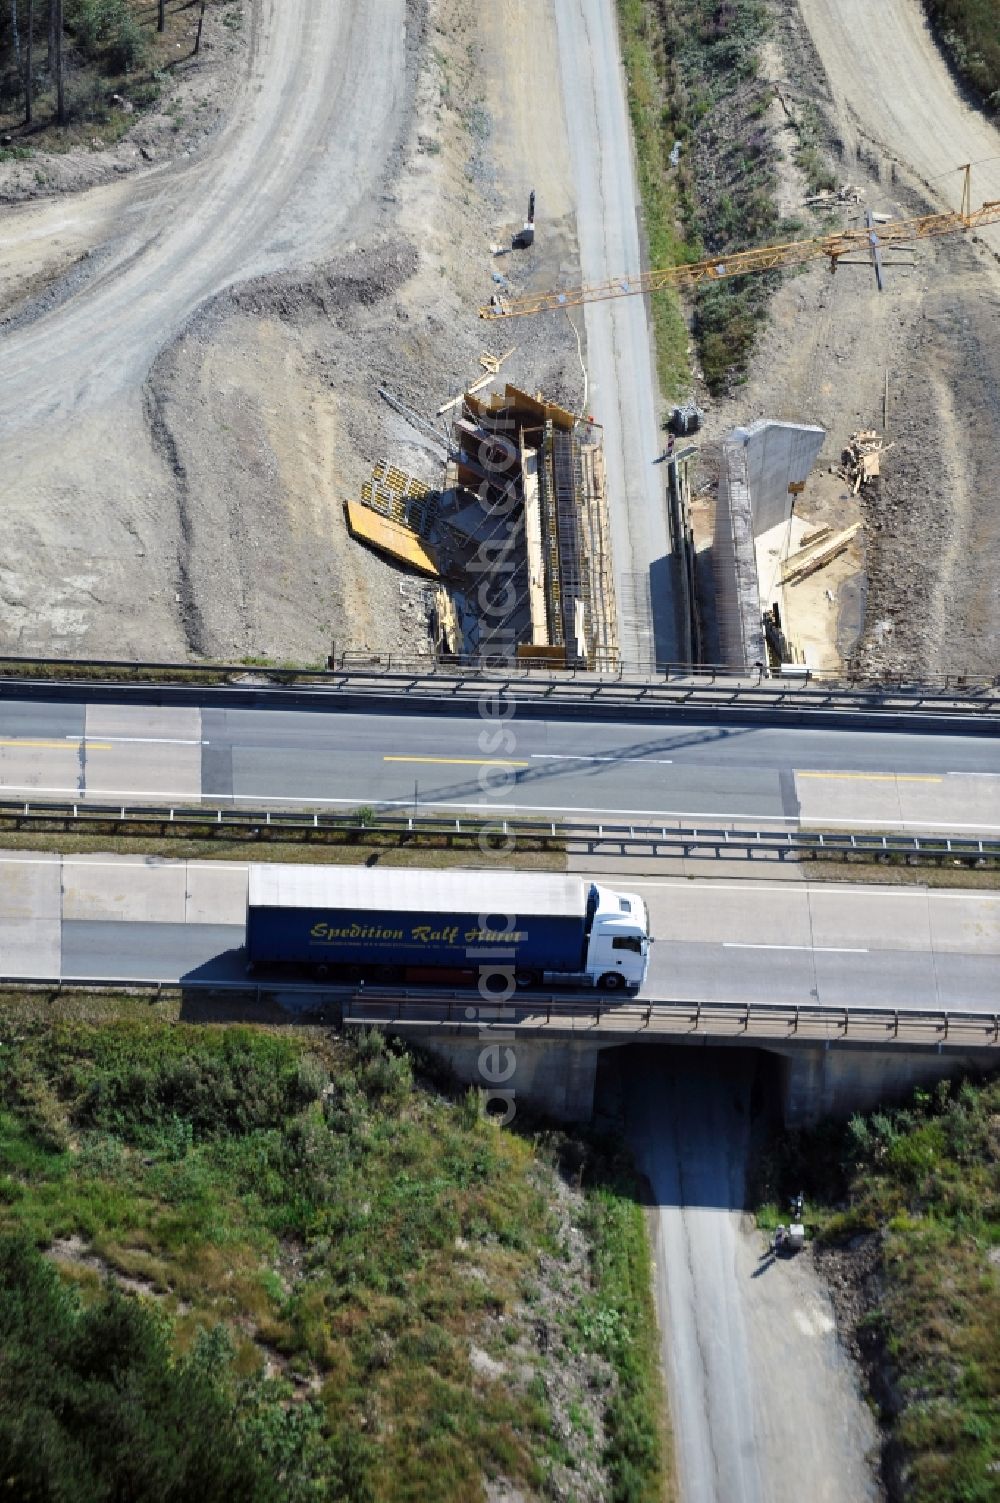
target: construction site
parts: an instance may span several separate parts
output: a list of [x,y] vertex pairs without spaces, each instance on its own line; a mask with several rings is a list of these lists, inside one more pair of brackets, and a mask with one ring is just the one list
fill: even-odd
[[468,391],[461,397],[451,428],[449,459],[438,490],[384,462],[376,466],[358,501],[344,501],[349,534],[408,569],[439,582],[435,594],[435,644],[440,658],[523,664],[552,668],[615,669],[619,665],[616,598],[609,534],[605,478],[599,428],[563,408],[508,384],[502,392],[483,399]]
[[[16,202],[0,264],[0,306],[10,358],[0,379],[6,547],[0,583],[7,652],[317,662],[336,660],[495,661],[550,670],[648,673],[714,665],[741,672],[990,674],[1000,627],[989,559],[997,533],[990,486],[1000,455],[993,413],[1000,380],[993,320],[999,191],[994,129],[957,100],[928,63],[952,124],[932,151],[915,125],[905,145],[916,166],[854,138],[833,97],[813,88],[829,126],[825,188],[801,168],[801,109],[789,93],[814,87],[796,4],[775,1],[776,56],[762,56],[761,117],[781,233],[732,239],[751,247],[660,266],[651,257],[631,164],[632,132],[622,80],[576,49],[579,32],[520,0],[501,21],[460,0],[400,7],[390,58],[379,58],[371,19],[343,21],[355,68],[340,116],[367,122],[361,147],[338,136],[325,112],[334,85],[317,63],[268,192],[258,191],[260,142],[269,139],[290,60],[267,77],[272,113],[256,105],[219,155],[212,133],[145,117],[111,154],[68,150],[30,172],[19,159],[0,164],[0,191]],[[696,354],[697,299],[707,290],[767,282],[770,302],[745,379],[711,391]],[[218,178],[226,199],[175,192],[173,165],[146,229],[127,210],[152,157],[168,150]],[[237,86],[247,49],[209,14],[205,53],[178,95],[210,76],[222,97]],[[675,294],[686,371],[671,392],[659,380],[651,325],[659,294]],[[176,277],[153,272],[137,242],[159,233]],[[824,43],[823,66],[837,78],[839,50]],[[681,146],[666,171],[684,170]]]
[[[601,671],[717,665],[736,673],[834,673],[842,669],[864,625],[863,503],[879,496],[884,456],[889,452],[889,373],[885,373],[881,428],[853,431],[834,465],[815,471],[828,434],[814,424],[761,419],[725,434],[714,457],[710,514],[699,516],[693,491],[706,472],[696,437],[704,415],[693,402],[673,409],[664,426],[660,498],[670,549],[671,593],[678,651],[674,662],[630,660],[621,648],[611,512],[621,502],[608,492],[601,423],[510,384],[487,398],[482,389],[498,379],[514,348],[501,355],[481,354],[484,375],[430,417],[381,392],[402,418],[441,444],[446,457],[438,487],[381,460],[361,488],[360,500],[344,500],[349,536],[407,570],[436,582],[429,620],[435,660]],[[574,306],[589,306],[822,260],[870,267],[879,293],[886,287],[883,252],[1000,221],[1000,202],[972,208],[970,169],[966,167],[960,211],[902,220],[867,210],[864,227],[758,249],[728,258],[658,270],[570,290],[510,297],[510,272],[479,316],[491,323],[530,319]],[[510,240],[513,252],[536,244],[535,195],[532,191],[527,221]],[[850,184],[835,197],[838,204],[856,205],[860,192]]]

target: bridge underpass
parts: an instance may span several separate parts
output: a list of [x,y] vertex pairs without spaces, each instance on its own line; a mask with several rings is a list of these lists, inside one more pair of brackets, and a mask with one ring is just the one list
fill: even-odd
[[[566,1120],[590,1118],[602,1051],[675,1039],[705,1049],[762,1047],[782,1059],[781,1094],[790,1121],[845,1110],[903,1091],[914,1081],[1000,1058],[1000,893],[996,892],[844,884],[624,878],[618,882],[639,889],[648,904],[655,945],[644,995],[617,1004],[594,993],[518,996],[498,1020],[485,1017],[478,997],[318,989],[295,977],[261,978],[261,989],[290,1009],[326,1005],[349,1025],[396,1028],[448,1058],[460,1078],[481,1084],[480,1052],[499,1043],[513,1050],[517,1078],[512,1087],[526,1106]],[[248,867],[242,862],[154,861],[141,857],[77,856],[21,851],[0,854],[0,977],[66,985],[75,982],[166,985],[196,992],[247,990],[243,941]]]
[[745,1206],[750,1152],[777,1115],[778,1061],[755,1050],[651,1048],[618,1050],[604,1057],[616,1066],[602,1082],[601,1105],[623,1125],[645,1180],[661,1332],[662,1357],[670,1391],[671,1420],[686,1497],[693,1503],[740,1499],[744,1503],[791,1503],[806,1490],[815,1498],[846,1497],[857,1503],[874,1503],[880,1495],[867,1461],[878,1443],[872,1414],[861,1398],[852,1366],[838,1339],[831,1301],[803,1260],[775,1263]]

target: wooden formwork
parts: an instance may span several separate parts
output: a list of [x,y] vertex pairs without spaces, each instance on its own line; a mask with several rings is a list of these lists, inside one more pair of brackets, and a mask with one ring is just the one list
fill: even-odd
[[610,537],[606,493],[606,476],[603,449],[597,444],[583,444],[581,448],[581,468],[583,481],[581,516],[584,552],[590,604],[591,641],[589,654],[591,667],[608,667],[619,662],[618,619],[613,558]]

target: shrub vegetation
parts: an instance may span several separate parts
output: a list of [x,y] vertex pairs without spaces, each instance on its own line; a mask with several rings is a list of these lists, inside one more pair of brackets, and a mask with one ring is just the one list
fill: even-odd
[[[641,1215],[627,1166],[570,1140],[522,1137],[485,1121],[475,1092],[457,1103],[415,1075],[412,1057],[374,1033],[346,1043],[319,1029],[209,1028],[149,1021],[148,1005],[102,999],[90,1023],[8,999],[0,1030],[0,1492],[37,1500],[175,1499],[470,1503],[493,1477],[534,1495],[546,1488],[554,1465],[571,1470],[588,1443],[585,1427],[565,1446],[545,1387],[546,1362],[580,1351],[582,1386],[594,1360],[610,1363],[610,1442],[589,1458],[614,1480],[614,1498],[633,1503],[657,1496],[662,1464],[654,1336]],[[531,1340],[540,1262],[561,1256],[551,1168],[571,1151],[586,1183],[592,1275],[579,1292],[579,1316],[546,1359]],[[521,1320],[538,1382],[492,1375],[472,1363],[472,1341],[498,1352]]]
[[[772,149],[762,121],[771,91],[757,77],[759,49],[769,27],[766,6],[758,0],[619,0],[619,14],[652,264],[676,264],[773,241],[780,227],[772,196],[775,184]],[[773,273],[715,284],[700,291],[695,298],[694,331],[706,384],[715,394],[742,377],[777,277]],[[661,349],[661,379],[667,392],[678,385],[679,339],[670,320],[678,318],[676,298],[662,294],[670,311],[657,315],[656,330]]]
[[996,0],[923,0],[929,15],[936,26],[947,50],[961,75],[981,94],[992,112],[1000,112],[1000,15]]
[[759,1176],[760,1220],[773,1226],[785,1196],[804,1186],[812,1233],[822,1245],[876,1250],[875,1268],[861,1282],[868,1308],[859,1330],[885,1432],[884,1471],[893,1503],[989,1503],[997,1497],[1000,1472],[1000,1151],[1000,1077],[982,1085],[941,1083],[934,1091],[917,1090],[909,1107],[853,1117],[846,1126],[827,1126],[811,1133],[783,1135],[764,1157]]

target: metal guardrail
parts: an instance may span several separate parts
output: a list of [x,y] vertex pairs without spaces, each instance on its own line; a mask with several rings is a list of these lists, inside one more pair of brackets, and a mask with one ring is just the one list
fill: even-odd
[[774,710],[797,708],[854,710],[989,715],[1000,714],[1000,679],[976,682],[957,674],[920,682],[889,675],[876,682],[852,676],[828,676],[814,670],[793,679],[771,678],[762,669],[741,676],[722,666],[660,665],[655,672],[629,670],[623,666],[604,672],[574,669],[552,673],[514,662],[482,664],[474,660],[439,663],[374,654],[341,653],[324,668],[261,663],[139,663],[113,659],[72,660],[0,656],[0,681],[9,686],[46,681],[47,672],[54,686],[74,682],[113,684],[116,689],[151,688],[159,681],[176,689],[198,685],[244,690],[260,687],[341,693],[407,692],[461,699],[491,692],[551,703],[567,701],[648,708],[682,703],[724,706],[741,703]]
[[[470,994],[454,994],[446,1000],[386,995],[372,996],[366,993],[344,1002],[343,1026],[384,1026],[415,1033],[442,1030],[488,1040],[492,1033],[577,1038],[603,1036],[610,1042],[626,1039],[668,1039],[694,1035],[748,1043],[752,1040],[848,1042],[872,1045],[914,1044],[939,1048],[1000,1048],[1000,1015],[956,1010],[923,1010],[758,1003],[638,1001],[614,1003],[606,999],[567,1000],[553,997],[519,998],[501,1007],[470,1007]],[[486,1020],[477,1016],[480,1010],[490,1013]]]
[[700,1002],[660,1000],[613,1001],[603,995],[571,998],[546,994],[516,995],[507,1005],[486,1004],[477,992],[342,988],[290,982],[69,977],[19,977],[0,974],[0,989],[57,995],[109,991],[148,994],[153,1001],[188,992],[253,998],[294,997],[312,1002],[299,1015],[322,1019],[332,1013],[346,1027],[380,1026],[415,1032],[439,1031],[485,1039],[514,1030],[517,1036],[603,1038],[610,1042],[704,1036],[736,1041],[809,1042],[820,1041],[878,1045],[915,1044],[934,1048],[1000,1048],[1000,1014],[953,1009],[915,1010],[868,1006],[844,1007],[727,1001]]
[[559,850],[585,848],[589,853],[648,849],[654,854],[693,857],[892,859],[982,863],[1000,861],[1000,840],[960,837],[793,831],[771,829],[743,830],[609,822],[566,822],[532,818],[487,820],[480,818],[380,815],[365,819],[350,813],[239,809],[231,807],[105,804],[88,801],[67,802],[0,800],[0,829],[86,832],[147,834],[151,826],[159,839],[180,831],[209,839],[238,838],[254,844],[285,838],[318,843],[361,844],[376,841],[405,845],[424,840],[451,846],[477,845],[483,833],[526,847]]

